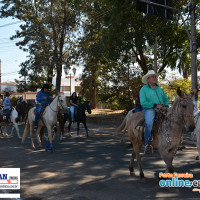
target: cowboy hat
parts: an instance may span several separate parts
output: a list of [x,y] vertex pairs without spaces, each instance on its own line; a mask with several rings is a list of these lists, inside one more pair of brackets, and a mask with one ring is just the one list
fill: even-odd
[[142,83],[147,84],[148,82],[147,81],[148,77],[152,75],[156,75],[156,77],[158,77],[158,73],[157,72],[156,74],[154,70],[150,70],[146,73],[148,74],[145,74],[142,78]]
[[50,85],[48,84],[43,84],[43,87],[41,88],[45,89],[43,88],[50,89]]

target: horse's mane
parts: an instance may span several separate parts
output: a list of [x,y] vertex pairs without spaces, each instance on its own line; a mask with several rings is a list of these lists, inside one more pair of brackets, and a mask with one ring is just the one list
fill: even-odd
[[167,118],[171,121],[176,122],[180,122],[181,118],[181,112],[182,114],[181,107],[181,98],[179,97],[177,97],[174,102],[173,104],[169,109],[167,113]]

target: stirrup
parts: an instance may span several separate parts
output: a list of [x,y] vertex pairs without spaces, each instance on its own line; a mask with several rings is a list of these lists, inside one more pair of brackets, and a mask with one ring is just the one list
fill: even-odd
[[148,144],[148,145],[145,146],[144,151],[145,154],[153,154],[153,146]]

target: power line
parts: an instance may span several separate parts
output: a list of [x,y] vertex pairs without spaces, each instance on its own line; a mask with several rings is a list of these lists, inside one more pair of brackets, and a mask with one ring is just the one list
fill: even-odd
[[20,21],[16,21],[18,22],[15,22],[7,24],[1,25],[0,28],[1,28],[12,25],[20,23],[23,23]]

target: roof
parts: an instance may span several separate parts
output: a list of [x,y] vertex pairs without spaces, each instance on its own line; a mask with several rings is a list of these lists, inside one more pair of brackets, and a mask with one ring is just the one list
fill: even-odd
[[18,83],[11,81],[5,81],[7,82],[2,82],[1,85],[10,85],[14,86],[18,85]]

